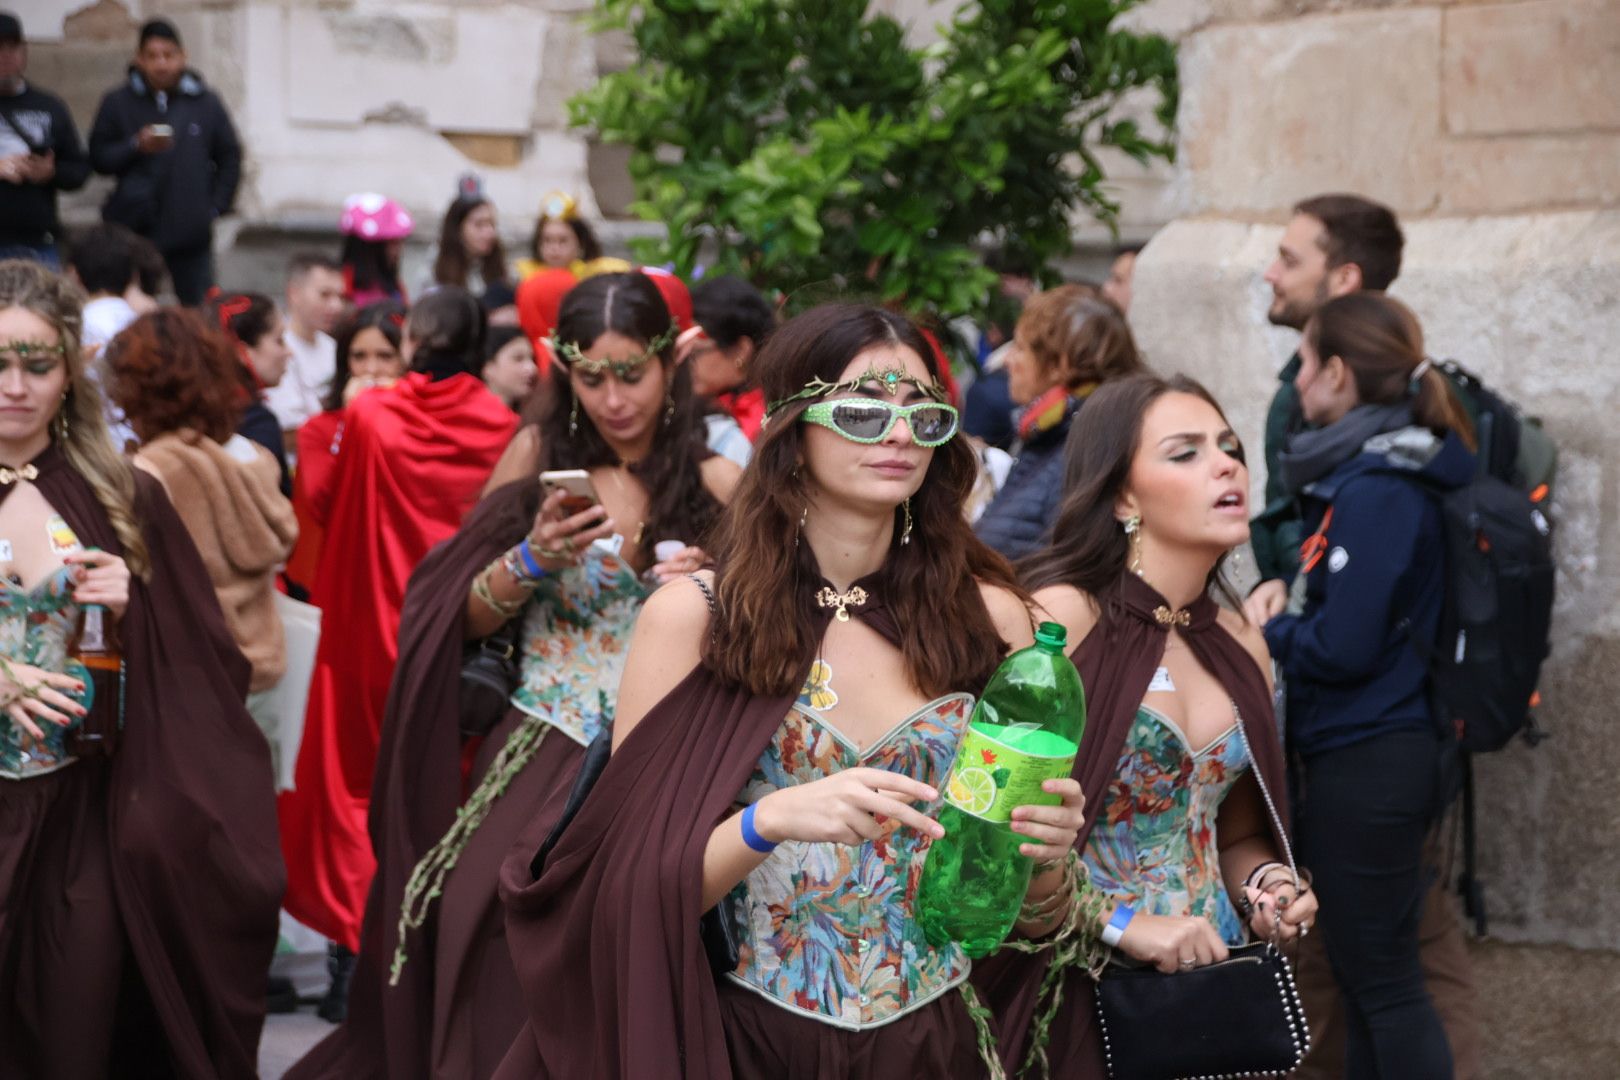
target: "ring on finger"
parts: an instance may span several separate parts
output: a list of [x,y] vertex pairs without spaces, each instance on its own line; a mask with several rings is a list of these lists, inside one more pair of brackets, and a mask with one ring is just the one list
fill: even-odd
[[1180,959],[1180,965],[1181,969],[1185,970],[1194,968],[1196,965],[1196,959]]

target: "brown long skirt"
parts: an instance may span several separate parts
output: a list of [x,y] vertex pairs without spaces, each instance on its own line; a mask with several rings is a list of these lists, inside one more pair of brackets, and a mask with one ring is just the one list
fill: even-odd
[[953,990],[893,1022],[867,1031],[851,1031],[799,1016],[722,977],[717,986],[721,1016],[724,1023],[735,1080],[894,1080],[898,1078],[927,1078],[931,1080],[980,1080],[988,1074],[979,1051],[974,1027],[959,992]]
[[108,765],[102,761],[82,761],[49,775],[23,780],[0,779],[0,986],[5,987],[6,1006],[0,1009],[0,1076],[71,1080],[87,1077],[171,1075],[168,1048],[132,957],[117,905],[108,846]]
[[[436,921],[432,1069],[434,1080],[483,1080],[493,1074],[527,1021],[526,1006],[507,945],[504,910],[496,891],[500,866],[509,849],[559,785],[572,784],[585,750],[556,730],[548,732],[535,755],[496,802],[445,881]],[[497,753],[526,717],[514,709],[488,736],[471,770],[474,785],[485,775]]]

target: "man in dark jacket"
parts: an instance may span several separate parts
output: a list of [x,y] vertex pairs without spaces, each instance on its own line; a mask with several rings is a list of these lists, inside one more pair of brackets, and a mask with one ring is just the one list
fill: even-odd
[[10,13],[0,13],[0,258],[32,258],[57,270],[59,263],[55,245],[58,230],[57,191],[80,189],[90,174],[90,163],[68,110],[60,98],[25,83],[27,49],[19,19]]
[[176,29],[165,20],[153,19],[141,28],[137,53],[126,83],[104,96],[90,135],[89,150],[96,171],[117,176],[117,186],[103,207],[103,220],[125,226],[152,241],[163,254],[177,296],[183,304],[198,305],[213,282],[212,221],[230,210],[240,178],[242,151],[228,113],[219,98],[205,87],[200,76],[186,68],[186,55]]
[[[1274,260],[1263,278],[1274,292],[1267,319],[1273,324],[1301,331],[1320,305],[1336,297],[1360,290],[1386,290],[1398,274],[1404,239],[1394,214],[1385,207],[1356,195],[1330,194],[1310,198],[1296,205]],[[1264,446],[1266,469],[1265,507],[1252,524],[1251,539],[1261,583],[1254,595],[1266,608],[1260,622],[1281,610],[1289,583],[1295,574],[1300,538],[1300,510],[1282,487],[1277,460],[1289,437],[1303,427],[1294,383],[1301,361],[1296,353],[1279,373],[1280,383],[1267,413]]]

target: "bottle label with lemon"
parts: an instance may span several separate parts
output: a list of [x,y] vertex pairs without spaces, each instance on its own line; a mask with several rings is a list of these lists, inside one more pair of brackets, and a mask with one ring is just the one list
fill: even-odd
[[1077,752],[1077,743],[1035,725],[997,725],[974,720],[964,732],[944,794],[944,800],[961,811],[990,822],[1007,823],[1014,808],[1023,805],[1058,805],[1060,797],[1042,790],[1044,780],[1069,777]]

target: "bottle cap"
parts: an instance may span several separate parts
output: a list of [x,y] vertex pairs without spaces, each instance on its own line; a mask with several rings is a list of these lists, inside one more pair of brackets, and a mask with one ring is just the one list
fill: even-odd
[[1066,646],[1066,628],[1063,624],[1055,622],[1041,622],[1037,628],[1035,636],[1036,644],[1046,651],[1056,653],[1061,652]]

